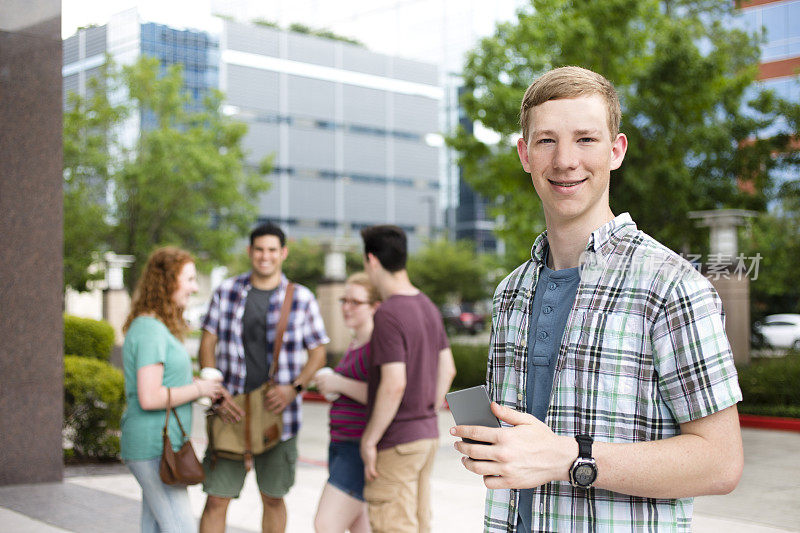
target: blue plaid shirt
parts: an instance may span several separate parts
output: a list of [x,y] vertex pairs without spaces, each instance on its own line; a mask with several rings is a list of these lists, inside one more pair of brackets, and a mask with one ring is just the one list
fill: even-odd
[[[724,316],[720,299],[710,283],[686,261],[638,229],[626,212],[593,232],[584,253],[579,287],[558,351],[553,387],[545,422],[557,435],[589,434],[598,442],[634,443],[664,439],[680,434],[680,424],[710,415],[737,403],[742,398],[724,325]],[[589,532],[690,531],[693,498],[665,499],[636,497],[597,488],[575,489],[567,482],[555,481],[533,489],[532,532],[581,531]],[[531,258],[500,283],[494,295],[487,382],[493,401],[525,413],[528,360],[528,332],[531,316],[531,303],[544,259],[547,234],[540,235],[534,244]],[[484,529],[492,533],[517,531],[519,490],[487,490]]]
[[[223,375],[223,384],[231,394],[242,394],[245,388],[246,369],[245,354],[242,339],[242,322],[247,295],[251,287],[250,272],[224,280],[213,294],[202,328],[217,336],[216,355],[216,365]],[[288,322],[275,375],[275,381],[279,384],[291,384],[301,372],[307,360],[306,351],[329,342],[314,294],[304,286],[296,284]],[[278,289],[270,297],[267,318],[267,339],[270,347],[275,340],[275,332],[289,280],[282,274]],[[298,434],[301,422],[301,399],[299,395],[283,412],[283,431],[282,440],[286,440]]]

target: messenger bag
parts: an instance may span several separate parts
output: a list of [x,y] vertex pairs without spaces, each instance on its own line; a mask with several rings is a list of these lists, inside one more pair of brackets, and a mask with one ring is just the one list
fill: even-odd
[[246,414],[239,422],[227,423],[212,409],[207,410],[207,429],[209,442],[208,446],[211,453],[211,466],[213,469],[218,457],[244,462],[247,472],[252,468],[254,455],[259,455],[271,449],[279,443],[283,430],[282,413],[275,413],[266,407],[267,392],[275,386],[274,377],[276,371],[293,299],[294,283],[288,283],[276,331],[273,353],[273,359],[269,370],[267,382],[250,392],[233,396],[231,400]]

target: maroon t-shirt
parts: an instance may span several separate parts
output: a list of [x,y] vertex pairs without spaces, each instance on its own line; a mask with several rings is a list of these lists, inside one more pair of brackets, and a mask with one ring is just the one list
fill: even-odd
[[435,403],[440,351],[448,347],[448,341],[444,330],[442,318],[438,310],[428,297],[421,293],[412,296],[400,295],[392,296],[380,305],[374,317],[374,327],[371,339],[371,356],[368,377],[368,419],[371,415],[381,375],[381,365],[394,362],[405,362],[407,382],[403,398],[395,417],[378,444],[378,449],[383,449],[424,438],[438,438],[438,426]]

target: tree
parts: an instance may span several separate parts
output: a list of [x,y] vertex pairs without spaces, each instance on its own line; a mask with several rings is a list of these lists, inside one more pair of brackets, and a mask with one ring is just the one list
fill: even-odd
[[769,314],[784,313],[800,313],[800,287],[797,282],[797,262],[800,257],[800,212],[786,212],[760,215],[742,242],[743,255],[748,258],[759,258],[757,277],[754,270],[750,275],[751,283],[751,317],[754,322]]
[[[325,280],[325,262],[326,248],[324,243],[307,238],[303,238],[298,240],[292,239],[287,240],[288,255],[282,266],[282,270],[289,279],[303,285],[316,292],[317,286]],[[347,276],[363,269],[363,259],[360,253],[349,249],[345,254],[346,271]],[[251,267],[249,258],[246,253],[242,251],[228,265],[230,271],[237,273],[249,271]]]
[[[462,128],[448,142],[460,152],[466,180],[491,202],[494,215],[499,217],[499,236],[505,240],[512,264],[527,258],[534,236],[545,228],[543,214],[528,175],[521,170],[514,143],[519,136],[519,105],[525,89],[539,75],[550,68],[576,64],[604,74],[619,90],[623,111],[622,131],[629,137],[629,150],[622,168],[611,175],[611,202],[614,213],[629,211],[642,229],[673,248],[703,249],[703,237],[686,215],[688,211],[728,207],[765,209],[771,169],[780,163],[770,156],[773,147],[755,134],[773,121],[776,114],[743,113],[748,89],[757,75],[760,38],[726,24],[734,5],[727,0],[609,0],[598,3],[584,0],[536,0],[518,12],[517,21],[499,24],[494,35],[481,41],[477,49],[469,54],[464,71],[465,90],[462,103],[468,117],[499,133],[504,140],[495,145],[484,143]],[[750,181],[752,192],[745,192],[740,185],[742,179]]]
[[[69,243],[65,249],[65,264],[75,271],[64,282],[76,288],[85,286],[78,272],[85,262],[86,251],[105,248],[135,257],[136,261],[128,273],[128,281],[136,279],[149,253],[157,246],[172,244],[184,247],[196,254],[201,264],[229,261],[232,244],[246,232],[256,218],[255,198],[270,185],[263,177],[269,170],[269,160],[263,161],[258,169],[247,167],[241,143],[247,129],[246,125],[233,120],[221,113],[222,93],[214,91],[206,97],[199,111],[189,111],[189,96],[182,91],[183,79],[180,64],[162,70],[157,59],[142,57],[137,62],[118,71],[111,64],[95,83],[96,89],[91,97],[70,96],[71,109],[64,117],[65,147],[70,143],[70,158],[65,157],[65,204],[77,203],[81,206],[72,218],[76,225],[65,224],[65,242]],[[114,133],[121,130],[124,118],[135,113],[154,127],[142,129],[133,146]],[[129,96],[122,104],[110,105],[108,96],[121,91]]]
[[90,266],[96,259],[96,252],[107,247],[110,229],[106,199],[111,163],[109,148],[112,143],[113,126],[126,118],[128,111],[124,106],[112,105],[108,99],[108,93],[101,86],[100,80],[105,78],[107,71],[104,65],[100,78],[90,78],[87,82],[87,97],[81,97],[73,93],[69,94],[63,120],[64,200],[64,284],[80,291],[86,290],[88,281],[97,278],[98,273],[90,273]]
[[411,282],[429,297],[438,307],[450,299],[473,302],[490,297],[495,284],[489,278],[489,274],[493,271],[490,256],[476,255],[473,243],[466,241],[451,242],[444,240],[430,241],[416,253],[409,257],[407,268]]

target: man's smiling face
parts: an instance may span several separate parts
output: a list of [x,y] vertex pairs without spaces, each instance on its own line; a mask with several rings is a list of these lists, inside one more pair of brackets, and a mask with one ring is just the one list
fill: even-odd
[[518,151],[524,170],[530,174],[534,187],[542,202],[548,225],[578,222],[596,228],[606,222],[610,213],[608,195],[609,191],[610,171],[619,168],[623,160],[627,146],[627,140],[623,134],[619,134],[612,140],[608,125],[607,107],[600,94],[580,97],[550,100],[531,109],[528,118],[530,122],[529,138],[518,140]]

